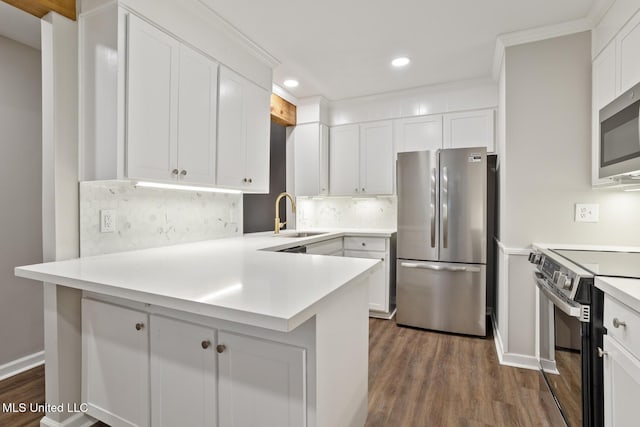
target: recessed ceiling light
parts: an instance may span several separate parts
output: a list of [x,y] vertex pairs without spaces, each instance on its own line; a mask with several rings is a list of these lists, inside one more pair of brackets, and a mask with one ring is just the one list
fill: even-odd
[[283,84],[287,87],[293,88],[298,86],[299,84],[298,80],[290,79],[284,81]]
[[399,57],[394,59],[393,59],[391,63],[394,67],[403,67],[409,64],[410,63],[410,59],[406,57]]

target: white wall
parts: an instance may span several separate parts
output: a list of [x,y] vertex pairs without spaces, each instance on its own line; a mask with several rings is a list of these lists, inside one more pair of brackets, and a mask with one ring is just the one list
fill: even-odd
[[[498,323],[505,353],[524,364],[535,359],[535,285],[532,278],[532,268],[526,261],[527,247],[534,242],[561,243],[579,243],[599,245],[640,245],[640,221],[636,213],[640,210],[640,194],[591,189],[591,52],[590,31],[506,48],[503,73],[504,85],[503,114],[499,113],[499,135],[504,135],[504,144],[499,140],[501,159],[501,264]],[[575,223],[574,219],[574,203],[596,203],[600,205],[600,223]]]
[[43,293],[41,284],[28,280],[16,278],[13,272],[15,266],[42,262],[42,227],[41,204],[42,172],[42,147],[41,124],[42,118],[41,95],[41,58],[38,50],[0,36],[0,156],[4,164],[0,171],[0,198],[2,207],[0,214],[0,344],[0,378],[3,374],[2,365],[43,350]]

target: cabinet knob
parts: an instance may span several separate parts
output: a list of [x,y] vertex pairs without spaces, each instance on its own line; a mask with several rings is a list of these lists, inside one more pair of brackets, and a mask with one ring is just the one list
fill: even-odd
[[181,176],[185,176],[187,175],[187,171],[186,170],[182,170],[180,173]]
[[622,327],[626,327],[627,326],[625,321],[622,321],[617,318],[614,318],[613,321],[613,326],[616,328]]
[[365,192],[365,188],[362,188],[361,191],[364,192]]
[[358,188],[355,188],[355,191],[356,193],[360,191],[359,190]]
[[141,322],[137,322],[139,323],[136,323],[135,327],[137,331],[139,331],[143,329],[144,329],[145,324]]
[[222,344],[218,344],[220,345],[217,345],[216,349],[218,353],[222,353],[226,350],[226,346]]
[[252,183],[252,178],[249,178],[248,181],[250,183]]
[[177,175],[179,174],[179,170],[178,169],[174,169],[171,171],[172,175]]
[[203,340],[201,343],[202,348],[204,349],[208,349],[211,345],[211,344],[210,340]]
[[367,245],[365,244],[367,243],[363,242],[361,244],[363,247]]
[[605,356],[609,354],[601,348],[599,347],[597,348],[598,356],[598,357],[603,358]]
[[243,178],[243,182],[246,183],[248,182],[248,179],[247,178]]
[[380,260],[384,262],[384,258],[380,258]]

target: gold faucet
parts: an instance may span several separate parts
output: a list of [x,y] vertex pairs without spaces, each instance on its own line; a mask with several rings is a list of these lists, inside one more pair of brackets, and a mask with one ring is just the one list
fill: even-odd
[[292,213],[296,213],[296,206],[295,201],[291,194],[285,192],[281,192],[277,197],[275,201],[275,221],[274,234],[279,234],[280,230],[287,222],[280,223],[279,206],[280,201],[284,196],[288,197],[291,201],[292,209]]

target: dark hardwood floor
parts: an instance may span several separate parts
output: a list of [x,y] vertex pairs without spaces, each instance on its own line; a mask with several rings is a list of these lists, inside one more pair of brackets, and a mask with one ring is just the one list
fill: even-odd
[[[397,326],[395,322],[370,318],[369,395],[369,412],[366,427],[516,426],[559,426],[559,420],[553,420],[552,402],[538,371],[499,366],[492,337],[476,338],[432,332]],[[39,367],[0,382],[0,404],[10,402],[44,402],[44,367]],[[37,427],[43,414],[37,413],[0,413],[0,427]]]

